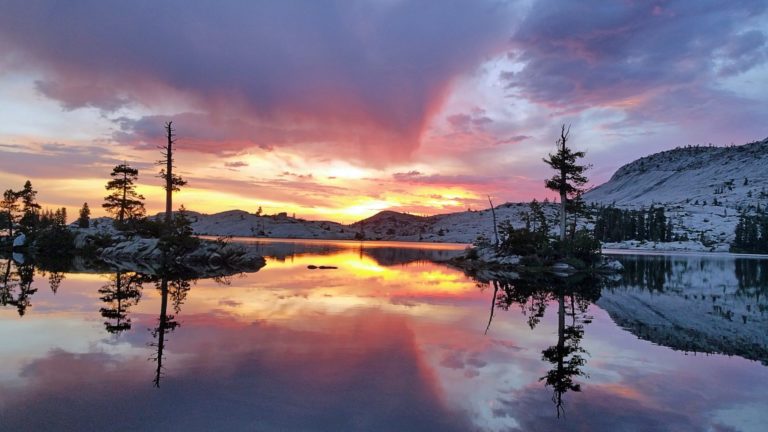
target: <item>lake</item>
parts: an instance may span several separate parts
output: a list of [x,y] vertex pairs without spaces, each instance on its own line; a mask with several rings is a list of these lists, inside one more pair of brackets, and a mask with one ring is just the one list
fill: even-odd
[[463,245],[250,240],[268,259],[259,272],[188,281],[184,275],[94,271],[81,263],[56,271],[0,259],[0,430],[363,431],[540,431],[563,430],[618,431],[765,431],[768,413],[768,260],[730,256],[616,255],[626,268],[625,274],[605,280],[532,278],[512,280],[473,278],[440,262],[462,252]]

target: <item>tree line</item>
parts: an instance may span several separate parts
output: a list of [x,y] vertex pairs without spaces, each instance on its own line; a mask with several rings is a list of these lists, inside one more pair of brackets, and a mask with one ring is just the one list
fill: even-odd
[[[122,231],[131,231],[143,235],[161,238],[164,246],[171,250],[176,250],[180,247],[192,247],[191,231],[183,205],[175,215],[172,209],[172,194],[188,183],[175,173],[173,149],[176,140],[172,123],[168,122],[165,126],[166,143],[159,147],[162,152],[162,159],[156,163],[162,166],[158,175],[164,180],[164,188],[166,192],[165,215],[162,221],[151,220],[147,218],[144,203],[145,198],[137,190],[139,170],[124,162],[115,166],[105,187],[108,193],[101,206],[114,217],[115,228]],[[23,233],[27,237],[26,244],[34,244],[36,249],[43,252],[52,252],[72,247],[73,236],[67,225],[67,213],[64,207],[53,210],[42,210],[40,205],[36,202],[37,192],[28,179],[21,190],[8,189],[4,192],[0,204],[0,229],[6,230],[8,239],[14,239],[18,233]],[[88,203],[84,203],[79,212],[76,224],[78,228],[89,228],[91,211]]]
[[739,220],[735,229],[735,236],[734,241],[731,246],[731,251],[735,252],[750,253],[768,253],[768,215],[764,211],[754,214],[749,214],[745,211],[740,214]]
[[598,209],[594,228],[594,234],[597,239],[604,242],[619,242],[629,240],[666,242],[675,240],[671,221],[666,216],[663,207],[652,206],[647,209],[636,210],[622,209],[611,206],[602,207]]

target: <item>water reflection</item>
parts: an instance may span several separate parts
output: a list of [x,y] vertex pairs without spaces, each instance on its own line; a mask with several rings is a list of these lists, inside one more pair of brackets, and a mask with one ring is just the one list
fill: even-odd
[[[473,280],[454,269],[424,260],[417,253],[345,247],[331,251],[278,254],[259,273],[221,274],[211,278],[163,268],[144,273],[123,270],[57,273],[37,267],[32,274],[33,303],[20,318],[13,303],[0,310],[0,409],[1,429],[16,430],[150,430],[439,430],[443,431],[486,430],[759,430],[766,419],[768,368],[743,358],[758,358],[765,345],[760,306],[765,304],[765,262],[671,256],[649,264],[630,261],[651,258],[625,257],[629,273],[608,283],[585,279],[518,278]],[[19,264],[2,262],[14,301],[19,295]],[[727,353],[734,357],[683,354],[680,334],[696,340],[694,350]],[[336,266],[336,270],[308,270],[310,264]],[[714,336],[730,335],[717,346]]]
[[132,321],[128,315],[130,308],[138,303],[141,297],[145,276],[134,272],[128,272],[118,271],[112,276],[110,276],[109,282],[101,287],[98,291],[101,295],[100,300],[107,304],[100,308],[101,316],[107,320],[104,323],[106,331],[110,333],[117,334],[130,329]]
[[710,258],[698,256],[620,256],[626,270],[621,279],[615,281],[603,290],[597,305],[606,310],[614,321],[640,338],[681,351],[697,353],[715,353],[739,356],[768,364],[768,302],[768,260],[742,258]]
[[581,384],[574,381],[575,377],[586,376],[583,370],[589,353],[580,345],[584,335],[584,326],[591,322],[592,317],[587,313],[589,307],[600,295],[601,280],[595,278],[580,276],[566,278],[550,277],[538,274],[516,279],[500,278],[493,279],[488,282],[493,288],[493,302],[485,332],[487,334],[492,322],[495,308],[507,310],[514,305],[519,306],[521,313],[527,317],[527,324],[533,331],[544,316],[548,306],[555,303],[557,307],[557,342],[542,351],[542,360],[553,365],[540,380],[553,390],[552,400],[556,408],[557,418],[564,412],[564,394],[570,391],[581,392]]
[[[2,283],[0,286],[0,304],[3,306],[9,306],[16,307],[19,316],[24,316],[27,310],[31,305],[31,298],[37,292],[37,288],[32,287],[35,274],[35,266],[32,262],[18,263],[11,259],[5,259]],[[56,279],[55,282],[60,282],[60,279]]]
[[[152,335],[155,340],[148,345],[157,348],[151,359],[156,362],[155,376],[153,380],[154,387],[159,387],[164,370],[163,363],[166,338],[167,334],[174,331],[180,325],[175,316],[180,313],[182,305],[186,299],[187,295],[191,288],[192,283],[189,279],[185,279],[178,269],[170,267],[164,267],[160,273],[155,278],[155,283],[156,287],[160,292],[160,312],[157,325],[152,331]],[[173,313],[169,313],[168,308],[169,298],[171,302]]]
[[378,265],[385,266],[403,265],[415,262],[444,262],[463,253],[467,245],[461,244],[425,244],[402,242],[390,242],[330,241],[272,240],[237,238],[236,240],[253,247],[264,256],[279,261],[292,261],[297,257],[310,255],[328,256],[342,253],[346,251],[354,251],[360,258],[367,257],[373,259]]

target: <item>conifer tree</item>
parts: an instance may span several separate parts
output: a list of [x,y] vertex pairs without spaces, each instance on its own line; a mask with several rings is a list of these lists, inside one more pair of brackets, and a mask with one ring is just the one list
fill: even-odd
[[165,221],[166,229],[171,229],[173,221],[172,206],[172,193],[180,190],[181,187],[188,183],[180,177],[173,173],[174,163],[173,150],[173,146],[176,142],[175,135],[173,131],[172,122],[168,122],[165,127],[166,133],[166,145],[161,147],[163,158],[157,163],[163,167],[160,171],[159,176],[165,180],[164,188],[166,192]]
[[31,182],[28,179],[21,190],[16,193],[21,201],[22,209],[22,215],[19,222],[20,230],[26,234],[30,234],[35,231],[39,218],[40,206],[36,201],[37,191],[32,188]]
[[545,186],[550,189],[559,193],[560,199],[560,241],[565,240],[566,224],[566,208],[568,201],[584,192],[584,186],[588,181],[583,173],[589,166],[579,164],[577,159],[584,158],[585,152],[574,152],[567,144],[569,137],[570,128],[562,124],[560,136],[556,142],[557,148],[555,154],[549,154],[548,157],[542,160],[557,172],[552,178],[546,181]]
[[130,166],[126,163],[114,167],[112,173],[110,174],[112,178],[104,188],[112,193],[105,197],[105,203],[101,205],[110,213],[116,215],[118,223],[122,225],[126,220],[130,220],[137,219],[143,216],[145,212],[143,201],[144,197],[136,192],[136,188],[135,183],[138,178],[138,170]]
[[532,226],[532,231],[542,233],[547,236],[549,232],[549,226],[544,212],[541,204],[535,199],[533,199],[530,204],[530,208],[531,214],[530,222]]
[[90,224],[90,210],[87,202],[85,202],[79,212],[78,225],[81,228],[89,228]]
[[18,219],[19,206],[18,201],[19,196],[14,190],[8,189],[3,194],[3,198],[0,202],[0,209],[5,216],[9,237],[13,239],[15,225]]

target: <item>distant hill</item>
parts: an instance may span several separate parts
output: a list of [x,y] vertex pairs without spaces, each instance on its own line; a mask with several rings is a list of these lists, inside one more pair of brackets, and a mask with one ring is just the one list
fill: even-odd
[[763,202],[768,202],[768,139],[739,146],[715,147],[690,146],[657,153],[639,159],[621,167],[607,182],[593,189],[584,195],[586,201],[607,204],[614,203],[619,206],[649,205],[654,203],[667,204],[711,204],[715,201],[722,206],[733,208],[755,204],[763,193]]
[[[479,235],[492,239],[494,235],[492,212],[488,210],[459,212],[425,217],[392,211],[383,211],[366,219],[347,225],[326,221],[310,221],[293,218],[285,214],[275,215],[257,215],[238,210],[228,211],[210,215],[191,212],[192,226],[196,233],[206,235],[243,236],[285,238],[355,239],[361,236],[367,240],[428,241],[439,242],[472,243]],[[495,208],[498,223],[507,221],[518,227],[523,226],[521,213],[528,211],[528,204],[506,203]],[[554,215],[555,207],[550,205],[547,210]]]
[[245,236],[260,237],[293,238],[347,239],[353,237],[354,233],[349,232],[349,228],[341,224],[328,221],[309,221],[293,218],[284,213],[276,215],[258,215],[239,210],[232,210],[210,215],[190,212],[193,230],[198,234],[224,236]]
[[[608,181],[585,194],[585,201],[629,208],[641,208],[653,205],[663,206],[675,232],[690,240],[663,244],[628,242],[606,245],[615,248],[728,251],[738,219],[738,209],[756,205],[768,206],[768,139],[761,141],[739,146],[721,147],[701,147],[691,146],[652,154],[623,166]],[[384,211],[350,225],[327,221],[309,221],[293,218],[284,213],[277,215],[258,215],[236,210],[210,215],[193,213],[193,228],[198,234],[287,238],[349,239],[417,241],[471,243],[480,236],[494,239],[493,220],[490,209],[436,215],[426,217],[391,211]],[[530,210],[527,203],[506,203],[495,207],[498,223],[508,221],[516,227],[524,226],[522,214]],[[557,208],[555,204],[545,204],[544,209],[555,225]]]
[[[584,201],[627,208],[646,208],[652,205],[663,206],[673,225],[675,233],[685,236],[698,244],[684,243],[677,246],[668,244],[663,247],[675,249],[728,251],[733,238],[740,210],[768,207],[768,139],[739,146],[716,147],[690,146],[657,153],[639,159],[621,167],[607,182],[584,194]],[[634,244],[609,244],[608,247],[639,247]]]

